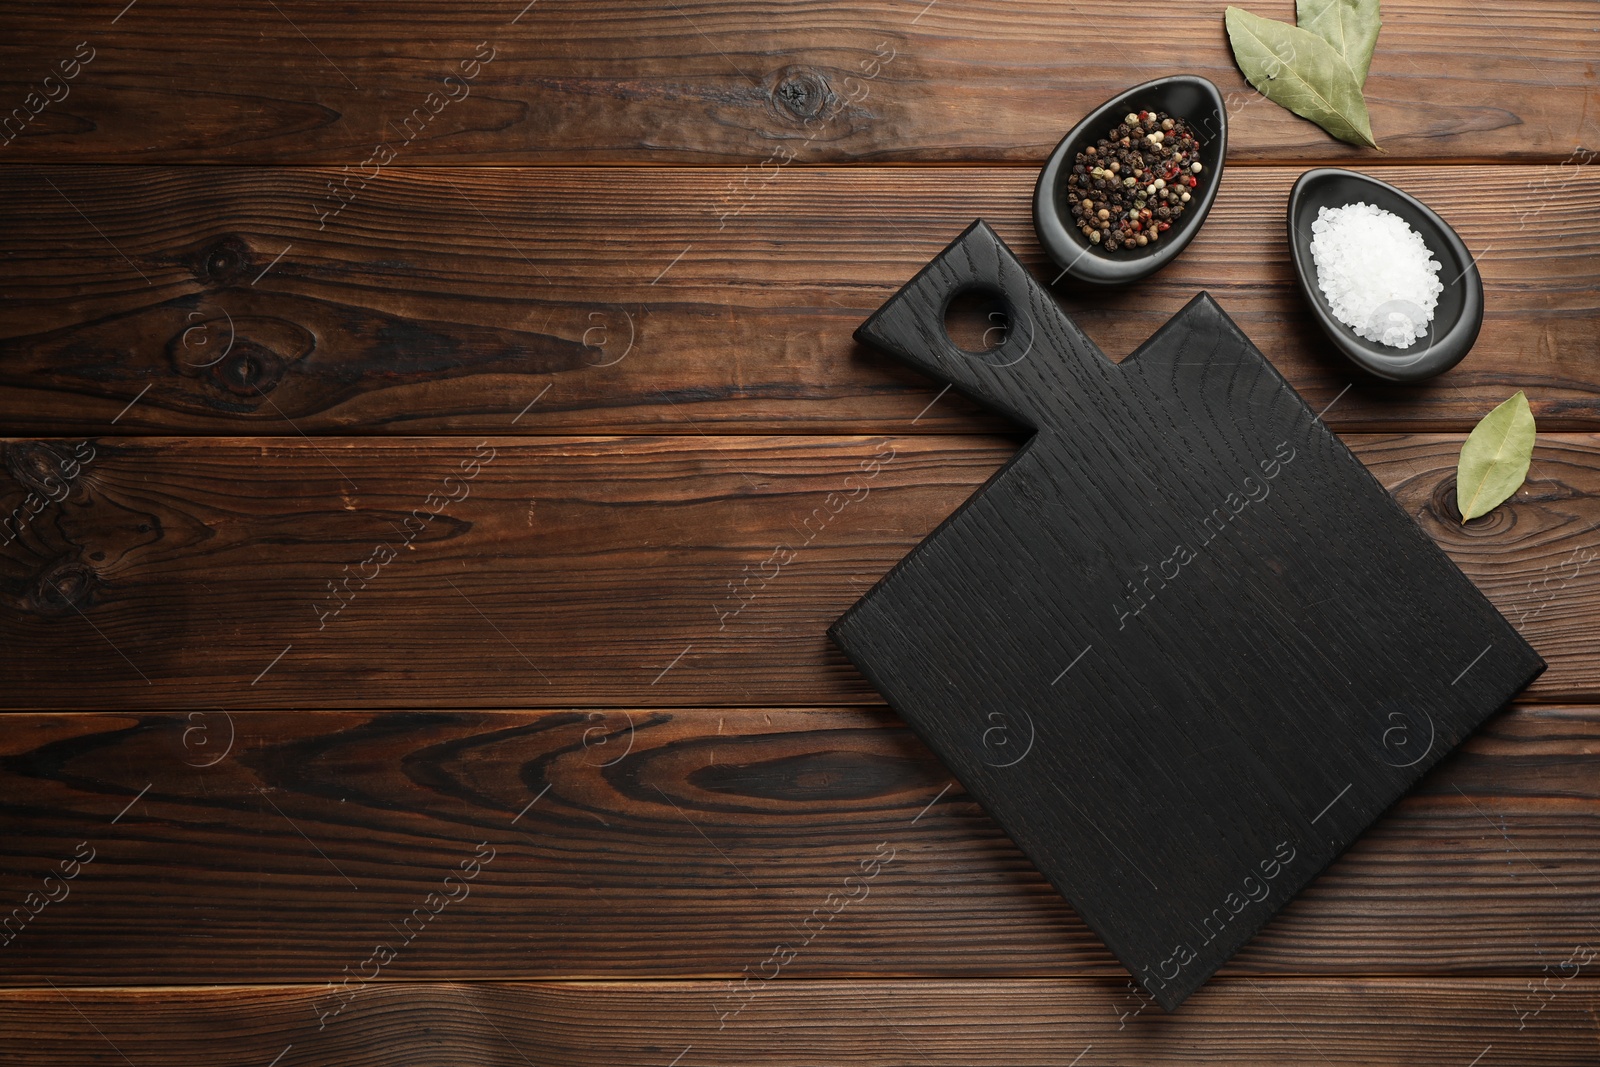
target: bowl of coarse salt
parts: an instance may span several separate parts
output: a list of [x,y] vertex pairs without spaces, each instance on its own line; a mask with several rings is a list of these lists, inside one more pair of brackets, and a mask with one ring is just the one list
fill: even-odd
[[1418,381],[1441,373],[1456,365],[1476,341],[1483,318],[1483,287],[1476,264],[1462,240],[1440,216],[1412,196],[1384,182],[1353,171],[1321,167],[1304,173],[1292,188],[1287,209],[1291,253],[1300,287],[1325,333],[1346,357],[1376,376],[1393,381]]

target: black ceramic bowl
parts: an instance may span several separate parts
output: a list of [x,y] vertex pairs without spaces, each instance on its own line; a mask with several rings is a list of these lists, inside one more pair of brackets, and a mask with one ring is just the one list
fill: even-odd
[[[1215,85],[1199,76],[1181,75],[1155,80],[1133,87],[1094,110],[1061,140],[1046,162],[1036,185],[1033,210],[1035,227],[1041,243],[1067,276],[1092,285],[1120,285],[1142,279],[1168,264],[1195,235],[1210,210],[1222,176],[1227,136],[1226,108]],[[1066,200],[1067,182],[1078,152],[1100,140],[1129,113],[1154,109],[1185,120],[1201,143],[1202,179],[1184,213],[1158,241],[1144,247],[1108,252],[1087,240],[1074,225]]]
[[[1289,242],[1299,285],[1321,327],[1343,354],[1372,374],[1391,381],[1418,381],[1441,373],[1458,363],[1475,342],[1482,323],[1484,304],[1482,281],[1472,256],[1457,234],[1440,216],[1408,194],[1384,182],[1353,171],[1323,167],[1303,173],[1292,189],[1288,205]],[[1444,284],[1428,333],[1405,349],[1366,340],[1334,317],[1318,284],[1316,268],[1310,246],[1313,224],[1321,206],[1335,207],[1361,201],[1398,215],[1419,234],[1441,267],[1439,278]]]

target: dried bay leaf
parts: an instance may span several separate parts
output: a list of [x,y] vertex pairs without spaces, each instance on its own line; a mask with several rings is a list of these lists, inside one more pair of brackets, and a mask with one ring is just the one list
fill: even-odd
[[1464,443],[1458,462],[1457,501],[1464,522],[1487,513],[1511,496],[1522,484],[1529,468],[1536,434],[1535,420],[1524,392],[1520,391],[1496,407],[1477,424]]
[[1358,145],[1377,148],[1360,85],[1348,64],[1325,39],[1309,31],[1255,15],[1241,8],[1228,7],[1224,18],[1235,60],[1251,85],[1265,96],[1294,113],[1315,122],[1335,138]]
[[1340,54],[1354,74],[1358,85],[1364,85],[1381,26],[1379,0],[1297,0],[1297,26],[1323,38]]

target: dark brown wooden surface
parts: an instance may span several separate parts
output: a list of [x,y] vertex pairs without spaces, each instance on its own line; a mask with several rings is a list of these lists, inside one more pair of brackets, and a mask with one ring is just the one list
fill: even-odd
[[[1031,169],[805,168],[774,169],[389,169],[320,231],[316,211],[336,170],[169,167],[0,167],[0,200],[15,223],[0,229],[0,429],[12,434],[186,433],[272,435],[457,433],[968,432],[1006,426],[953,392],[930,405],[942,385],[871,354],[850,339],[859,322],[978,216],[988,219],[1043,280],[1056,277],[1031,230]],[[1299,166],[1238,169],[1225,175],[1214,212],[1190,248],[1151,284],[1107,295],[1054,286],[1065,307],[1115,360],[1129,354],[1198,291],[1208,290],[1334,428],[1465,430],[1517,387],[1527,389],[1542,429],[1600,429],[1600,226],[1596,167],[1385,167],[1381,175],[1430,203],[1463,234],[1486,282],[1486,321],[1475,351],[1446,377],[1411,386],[1367,380],[1322,337],[1296,288],[1283,233],[1285,203]]]
[[[1109,0],[1043,2],[886,0],[798,5],[704,0],[659,5],[509,0],[448,9],[420,0],[372,6],[260,1],[201,8],[168,0],[113,0],[64,8],[11,1],[3,11],[8,30],[2,98],[20,104],[87,41],[94,57],[4,152],[29,161],[321,162],[355,167],[386,141],[405,163],[629,161],[758,163],[785,149],[803,163],[838,161],[1038,161],[1076,118],[1129,85],[1180,71],[1203,74],[1220,85],[1236,118],[1231,150],[1242,159],[1315,160],[1366,158],[1255,95],[1230,60],[1219,2],[1137,10]],[[1587,0],[1554,0],[1494,6],[1413,0],[1389,5],[1366,87],[1375,135],[1394,159],[1559,160],[1595,142],[1593,9]],[[467,85],[444,82],[475,56],[492,57]],[[1261,14],[1292,20],[1292,3],[1258,4]]]
[[[1015,450],[1005,438],[967,436],[680,437],[249,440],[99,439],[65,502],[47,505],[0,555],[1,620],[0,705],[13,708],[357,707],[675,706],[848,703],[879,699],[825,637],[826,626],[965,499]],[[1454,473],[1461,435],[1351,435],[1356,453],[1547,659],[1549,668],[1526,693],[1531,700],[1600,701],[1599,615],[1589,608],[1600,587],[1600,439],[1586,434],[1545,434],[1516,504],[1463,527],[1454,508]],[[43,446],[12,442],[7,465],[24,471]],[[0,498],[0,515],[25,506],[28,490],[22,484]],[[468,482],[459,466],[493,455]],[[426,509],[462,492],[433,518]]]
[[[25,1064],[719,1064],[1592,1064],[1600,1044],[1600,896],[1600,581],[1600,280],[1596,7],[1588,0],[1481,5],[1389,0],[1367,91],[1383,155],[1345,147],[1251,92],[1227,56],[1221,3],[1142,8],[1100,1],[621,5],[572,0],[462,5],[110,2],[0,5],[0,119],[23,107],[28,124],[0,153],[0,708],[0,904],[32,916],[0,949],[0,1059]],[[1208,225],[1175,266],[1131,292],[1053,291],[1094,340],[1119,359],[1206,288],[1551,664],[1537,685],[1422,782],[1175,1016],[1160,1015],[994,825],[825,642],[824,627],[1012,454],[1015,428],[852,344],[852,329],[975,217],[986,217],[1044,281],[1054,277],[1028,221],[1034,168],[1080,114],[1130,83],[1184,70],[1211,76],[1230,102],[1230,164]],[[1323,161],[1373,170],[1436,207],[1477,253],[1488,305],[1481,341],[1461,367],[1416,387],[1360,379],[1318,334],[1294,290],[1281,225],[1292,180]],[[1477,418],[1522,387],[1542,431],[1528,486],[1486,518],[1461,527],[1452,508],[1456,451]],[[332,1023],[327,983],[345,980],[485,840],[496,858]],[[905,849],[769,983],[775,945],[793,943],[880,844]],[[407,520],[486,439],[496,457],[404,547]],[[320,632],[316,610],[380,543],[396,555]],[[885,444],[895,449],[866,496],[833,513],[844,479]],[[418,116],[461,60],[486,51],[466,96]],[[33,904],[80,845],[96,850],[64,900]],[[78,51],[94,49],[58,101],[29,96]],[[762,992],[731,1020],[726,1014],[746,973]],[[802,549],[775,577],[767,560],[782,542]],[[1249,7],[1292,19],[1289,0]]]
[[[784,975],[1125,975],[1124,971],[933,756],[884,709],[752,708],[476,712],[75,713],[10,716],[0,763],[0,811],[27,830],[3,841],[8,910],[74,853],[94,858],[0,950],[0,986],[325,982],[359,966],[464,859],[493,852],[461,899],[444,907],[383,972],[385,979],[716,978],[762,977],[774,944],[807,942]],[[1600,867],[1590,842],[1600,829],[1599,711],[1593,707],[1516,707],[1490,721],[1244,948],[1223,975],[1497,975],[1542,981],[1578,944],[1595,944],[1593,893]],[[850,882],[872,856],[887,856],[863,894]]]
[[533,1064],[545,1067],[639,1064],[688,1067],[913,1064],[939,1067],[1112,1064],[1260,1067],[1315,1063],[1346,1067],[1445,1067],[1522,1060],[1548,1067],[1589,1067],[1593,1064],[1592,1015],[1600,1005],[1600,987],[1592,978],[1576,977],[1542,1000],[1510,980],[1216,979],[1208,999],[1179,1017],[1162,1017],[1113,980],[1046,979],[918,981],[842,977],[823,981],[776,980],[722,1030],[717,1027],[725,983],[385,983],[364,989],[345,1014],[318,1031],[318,988],[182,988],[142,991],[44,989],[0,995],[0,1036],[18,1067],[63,1063],[166,1067],[211,1061],[224,1046],[232,1063],[380,1065]]

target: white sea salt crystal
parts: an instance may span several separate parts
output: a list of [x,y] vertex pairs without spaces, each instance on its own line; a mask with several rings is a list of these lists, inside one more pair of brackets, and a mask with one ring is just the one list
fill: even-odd
[[1427,334],[1443,285],[1437,277],[1441,267],[1419,234],[1399,216],[1361,201],[1337,207],[1320,207],[1312,228],[1311,247],[1319,286],[1334,316],[1364,339],[1404,349]]

